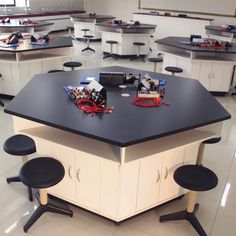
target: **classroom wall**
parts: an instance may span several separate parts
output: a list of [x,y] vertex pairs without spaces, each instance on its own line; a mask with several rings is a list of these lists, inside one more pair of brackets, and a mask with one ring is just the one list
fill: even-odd
[[[139,0],[118,0],[120,1],[114,0],[85,0],[85,9],[86,7],[88,12],[94,12],[98,14],[107,14],[115,16],[123,20],[128,20],[132,18],[132,13],[135,12],[140,11],[144,11],[142,10],[138,10],[138,8]],[[227,24],[235,24],[236,26],[236,17],[223,17],[208,15],[202,15],[190,14],[194,16],[203,17],[214,18],[215,20],[214,24],[218,25]],[[172,13],[175,14],[179,14],[177,13]],[[177,0],[172,0],[175,1]],[[219,0],[214,0],[217,1]]]

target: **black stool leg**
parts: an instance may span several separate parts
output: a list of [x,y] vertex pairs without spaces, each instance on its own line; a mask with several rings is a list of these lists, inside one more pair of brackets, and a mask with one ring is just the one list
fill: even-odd
[[47,211],[58,214],[66,215],[71,217],[73,216],[73,212],[71,210],[67,209],[64,208],[60,206],[60,207],[52,203],[48,203],[48,205],[46,207]]
[[30,201],[33,201],[33,197],[32,188],[28,187],[27,186],[28,190],[28,196]]
[[162,223],[163,222],[170,221],[181,220],[185,220],[187,218],[186,215],[186,211],[184,210],[185,211],[181,211],[165,215],[161,216],[160,217],[159,221]]
[[40,205],[35,211],[33,214],[24,226],[23,228],[25,233],[26,232],[27,232],[30,227],[36,222],[43,213],[45,213],[45,212],[44,208]]
[[189,222],[198,233],[200,236],[207,236],[207,235],[203,228],[196,217],[193,213],[188,213],[188,219],[187,219]]
[[12,182],[21,182],[21,181],[19,177],[20,176],[15,176],[13,177],[8,177],[6,180],[8,184]]

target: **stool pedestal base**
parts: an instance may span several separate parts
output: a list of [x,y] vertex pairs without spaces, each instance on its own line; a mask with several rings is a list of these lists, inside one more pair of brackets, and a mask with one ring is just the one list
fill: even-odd
[[161,216],[160,218],[160,222],[172,221],[181,220],[187,220],[193,227],[198,233],[201,236],[208,236],[203,228],[195,215],[195,214],[199,208],[199,204],[195,204],[194,210],[193,212],[189,212],[186,210]]
[[[39,204],[38,208],[37,208],[33,214],[24,226],[24,228],[23,226],[24,232],[27,232],[30,227],[40,218],[40,216],[47,212],[50,212],[58,214],[66,215],[71,217],[73,216],[73,212],[71,210],[63,208],[54,204],[49,202],[46,204],[45,205],[41,204],[40,199],[42,199],[42,195],[41,198],[37,192],[35,195],[37,200]],[[43,198],[45,197],[44,195]]]
[[83,49],[82,52],[89,50],[93,52],[95,52],[95,50],[89,47],[87,47]]

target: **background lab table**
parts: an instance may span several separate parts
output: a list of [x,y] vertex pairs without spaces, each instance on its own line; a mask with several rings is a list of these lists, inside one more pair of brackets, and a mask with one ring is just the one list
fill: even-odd
[[[11,33],[15,31],[25,32],[27,33],[34,34],[34,32],[39,32],[46,31],[48,32],[53,24],[54,23],[48,22],[35,22],[35,24],[31,24],[21,25],[19,24],[19,20],[15,20],[11,19],[11,23],[4,23],[6,24],[0,23],[0,33]],[[21,19],[20,19],[21,21],[23,20]]]
[[50,70],[55,69],[62,69],[65,61],[69,60],[71,54],[70,50],[72,46],[72,42],[71,38],[65,37],[55,37],[46,45],[30,45],[30,39],[24,39],[22,43],[20,43],[18,47],[14,48],[6,48],[0,47],[0,72],[1,76],[0,85],[0,94],[15,96],[25,85],[33,76],[37,74],[46,73]]
[[236,43],[227,49],[214,49],[209,47],[203,48],[196,46],[192,46],[179,43],[182,42],[190,42],[190,39],[186,37],[168,37],[157,41],[158,49],[164,53],[163,70],[163,73],[167,73],[164,69],[167,66],[177,66],[183,69],[183,73],[179,75],[199,80],[209,91],[216,92],[220,92],[224,93],[229,91],[232,78],[235,76],[233,73],[236,62]]
[[96,25],[98,30],[102,32],[102,51],[105,52],[110,52],[110,45],[105,42],[108,40],[113,40],[118,41],[118,44],[114,45],[113,48],[113,53],[122,56],[133,56],[137,54],[137,47],[133,46],[133,42],[142,42],[146,44],[140,48],[140,54],[143,55],[147,55],[149,51],[150,47],[150,37],[153,32],[155,32],[156,26],[157,25],[147,24],[141,24],[137,26],[131,25],[119,25],[113,24],[99,23],[97,24]]
[[206,31],[206,33],[210,38],[214,37],[213,38],[225,41],[233,42],[236,43],[236,29],[234,30],[230,30],[224,29],[220,26],[212,26],[210,25],[205,27]]
[[91,31],[86,33],[88,34],[86,35],[91,35],[95,37],[91,40],[101,40],[101,33],[97,31],[96,23],[99,23],[110,20],[115,19],[115,17],[107,15],[101,15],[89,16],[89,14],[79,14],[77,15],[73,15],[72,14],[71,19],[74,25],[74,34],[76,38],[83,38],[84,34],[85,33],[80,30],[83,29],[88,29]]
[[38,154],[55,157],[63,163],[66,172],[63,181],[56,186],[49,189],[49,193],[84,208],[118,222],[175,198],[185,193],[173,180],[173,172],[180,165],[196,162],[199,144],[204,140],[220,134],[222,121],[230,118],[230,115],[198,81],[160,74],[149,73],[155,78],[165,78],[167,82],[167,92],[165,101],[169,102],[171,106],[156,107],[147,109],[135,106],[131,103],[131,99],[135,97],[136,88],[130,88],[131,97],[121,97],[122,90],[117,87],[107,88],[108,106],[114,106],[114,112],[110,114],[85,115],[73,104],[63,90],[63,86],[67,85],[80,86],[80,80],[87,76],[98,76],[100,71],[127,72],[142,73],[142,75],[148,72],[120,67],[109,67],[96,69],[66,72],[66,76],[62,73],[42,75],[35,76],[14,99],[4,111],[13,115],[14,126],[16,133],[22,133],[32,136],[36,142]]

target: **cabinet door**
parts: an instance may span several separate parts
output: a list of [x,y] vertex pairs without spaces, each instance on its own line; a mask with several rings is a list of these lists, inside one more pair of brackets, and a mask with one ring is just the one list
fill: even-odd
[[42,156],[50,157],[54,158],[58,160],[63,164],[65,171],[65,175],[61,182],[54,186],[48,189],[48,192],[53,195],[57,196],[63,199],[70,201],[70,200],[75,201],[75,164],[74,159],[75,155],[74,150],[64,146],[45,140],[38,138],[34,138],[37,148],[37,153]]
[[118,195],[119,189],[119,176],[120,164],[112,161],[106,160],[105,159],[101,161],[101,186],[100,197],[101,195],[100,204],[101,208],[100,210],[102,215],[107,216],[109,216],[113,218],[117,218]]
[[209,90],[210,86],[211,76],[212,67],[212,63],[210,62],[201,62],[199,77],[199,80],[204,87]]
[[174,171],[180,166],[183,164],[184,156],[184,149],[182,146],[181,148],[177,148],[166,152],[163,155],[163,163],[162,174],[160,190],[159,197],[159,202],[166,201],[171,198],[176,197],[182,194],[183,190],[176,184],[173,178]]
[[131,161],[133,162],[125,163],[126,164],[120,166],[120,172],[119,193],[119,197],[118,214],[118,218],[120,219],[125,218],[135,213],[136,211],[137,194],[138,184],[138,173],[139,161]]
[[64,167],[65,171],[65,175],[62,181],[56,185],[50,188],[49,192],[55,195],[59,196],[64,199],[70,201],[70,200],[75,201],[75,197],[76,191],[75,186],[76,188],[75,181],[75,152],[73,149],[60,145],[56,144],[52,144],[52,157],[56,159],[62,163]]
[[81,151],[76,151],[76,182],[77,202],[79,205],[87,207],[91,209],[98,210],[99,210],[100,192],[100,160],[101,159],[96,156],[90,155],[89,153],[85,153]]
[[215,91],[228,92],[230,87],[231,78],[232,78],[233,69],[233,65],[232,63],[222,62],[212,62],[212,73],[210,86],[209,90],[211,91]]
[[137,200],[137,211],[150,207],[154,205],[158,202],[160,182],[162,173],[162,164],[163,158],[162,154],[157,154],[159,155],[154,155],[140,160],[139,173],[138,195]]

